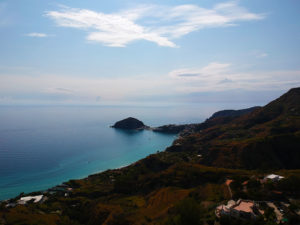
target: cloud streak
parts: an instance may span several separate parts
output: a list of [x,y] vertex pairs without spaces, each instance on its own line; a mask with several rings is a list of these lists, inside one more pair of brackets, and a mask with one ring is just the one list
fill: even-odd
[[142,40],[153,42],[160,46],[169,47],[177,47],[173,40],[181,37],[195,31],[206,28],[233,26],[242,21],[260,20],[264,18],[264,14],[257,14],[249,12],[246,8],[238,6],[236,2],[229,2],[215,5],[213,8],[203,8],[196,5],[182,5],[171,7],[154,5],[148,6],[142,6],[135,8],[110,14],[84,9],[69,8],[65,7],[57,11],[48,11],[44,14],[55,21],[58,26],[62,27],[66,27],[84,30],[87,34],[86,39],[90,41],[102,43],[104,45],[112,47],[124,47],[133,41]]
[[238,89],[249,90],[279,90],[286,89],[300,85],[300,70],[272,71],[263,71],[265,72],[258,71],[249,73],[235,70],[234,66],[228,63],[223,63],[213,62],[202,68],[187,68],[174,70],[169,73],[169,77],[181,83],[181,84],[177,86],[179,92],[198,92],[207,91],[211,92],[216,91],[221,91]]
[[198,80],[204,78],[210,78],[213,76],[219,76],[220,74],[224,75],[224,74],[229,68],[231,64],[227,63],[223,63],[213,62],[202,68],[189,68],[179,69],[169,72],[169,76],[176,79],[193,80]]
[[13,102],[15,98],[22,96],[24,101],[28,98],[40,99],[41,102],[51,99],[55,102],[72,103],[97,104],[101,98],[101,103],[115,103],[117,104],[130,101],[134,99],[160,99],[161,101],[168,96],[186,96],[190,94],[203,92],[210,93],[222,92],[226,91],[234,93],[235,90],[250,91],[254,92],[258,91],[265,92],[263,91],[286,90],[296,86],[300,86],[300,70],[272,71],[258,71],[249,73],[241,71],[236,71],[235,66],[229,63],[212,62],[201,68],[190,68],[179,69],[172,71],[168,74],[157,76],[139,76],[123,78],[121,77],[112,78],[90,77],[78,77],[63,75],[46,75],[38,76],[26,75],[0,74],[0,102],[9,101]]
[[77,101],[82,101],[94,104],[99,95],[104,102],[120,102],[128,100],[139,95],[152,95],[154,88],[157,95],[164,95],[166,86],[171,92],[172,88],[172,80],[167,77],[156,79],[149,77],[112,78],[89,78],[73,77],[60,75],[29,76],[31,75],[0,75],[1,82],[0,85],[0,96],[29,96],[40,96],[41,98],[46,95],[61,96]]
[[33,33],[29,33],[24,36],[32,37],[43,38],[48,37],[50,36],[44,33],[40,33],[34,32]]

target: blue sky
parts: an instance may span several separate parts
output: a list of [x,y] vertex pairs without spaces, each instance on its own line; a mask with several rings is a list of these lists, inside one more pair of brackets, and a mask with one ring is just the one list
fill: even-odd
[[237,101],[258,103],[270,101],[290,88],[300,86],[300,2],[296,0],[281,1],[263,0],[220,1],[210,0],[186,1],[124,1],[118,0],[105,1],[79,0],[51,1],[30,0],[22,1],[12,0],[6,1],[0,0],[0,104],[125,104],[129,103],[140,104],[177,104],[189,102],[195,103],[204,101],[225,102]]

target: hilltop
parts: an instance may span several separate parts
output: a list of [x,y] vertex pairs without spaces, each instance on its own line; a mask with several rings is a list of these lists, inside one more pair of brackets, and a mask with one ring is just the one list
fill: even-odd
[[256,106],[255,107],[247,108],[248,109],[234,110],[222,110],[215,113],[207,120],[212,120],[216,118],[225,117],[238,117],[248,113],[250,113],[255,110],[260,108],[262,107]]

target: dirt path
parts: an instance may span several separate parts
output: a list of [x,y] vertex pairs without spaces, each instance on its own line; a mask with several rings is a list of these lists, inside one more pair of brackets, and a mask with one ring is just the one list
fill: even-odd
[[276,215],[277,221],[278,222],[279,222],[283,219],[283,215],[282,214],[274,204],[275,203],[269,202],[267,202],[267,205],[272,208],[273,208]]
[[232,198],[232,192],[230,186],[230,185],[233,181],[234,180],[227,179],[225,183],[228,188],[228,189],[230,196],[231,200]]

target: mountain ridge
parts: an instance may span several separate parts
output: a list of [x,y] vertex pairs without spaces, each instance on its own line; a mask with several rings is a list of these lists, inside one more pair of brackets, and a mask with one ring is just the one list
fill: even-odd
[[174,142],[175,144],[167,149],[169,152],[173,150],[178,151],[185,149],[198,152],[204,156],[203,163],[211,166],[233,168],[259,169],[264,168],[278,168],[296,169],[300,168],[300,164],[295,160],[300,158],[300,120],[300,88],[295,88],[263,107],[228,121],[218,118],[214,119],[215,123],[205,127],[201,124],[196,128],[196,132],[179,139]]

